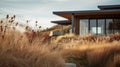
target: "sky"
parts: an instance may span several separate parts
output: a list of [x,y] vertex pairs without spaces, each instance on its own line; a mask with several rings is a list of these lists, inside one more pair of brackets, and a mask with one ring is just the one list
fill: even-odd
[[94,10],[98,9],[97,6],[100,5],[120,5],[120,0],[0,0],[0,18],[2,18],[6,16],[7,14],[11,15],[9,16],[16,15],[17,21],[18,21],[23,24],[27,21],[25,20],[30,20],[29,26],[30,25],[32,27],[36,26],[35,25],[35,23],[34,25],[35,21],[38,21],[38,26],[39,24],[42,28],[46,29],[45,28],[53,26],[53,25],[55,25],[50,22],[56,20],[60,20],[64,19],[64,18],[57,16],[53,14],[53,11],[74,11],[78,10],[76,11],[81,10]]

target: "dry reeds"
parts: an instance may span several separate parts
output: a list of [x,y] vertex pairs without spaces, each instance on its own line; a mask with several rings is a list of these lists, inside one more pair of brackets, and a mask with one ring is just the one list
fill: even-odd
[[64,35],[61,37],[57,43],[60,43],[60,45],[63,45],[63,49],[62,54],[64,58],[67,61],[65,62],[69,62],[76,63],[77,65],[77,67],[82,67],[80,66],[85,67],[119,67],[120,65],[120,44],[118,43],[120,43],[119,39],[120,41],[120,36],[119,36],[120,34],[118,33],[113,34],[108,36],[103,36],[89,35],[91,34],[84,36],[79,36],[75,37],[77,36],[69,37],[69,36],[67,37]]
[[27,38],[24,34],[22,34],[19,32],[13,31],[15,32],[9,31],[11,32],[6,32],[6,34],[3,40],[3,38],[0,38],[0,59],[1,63],[0,61],[0,66],[4,67],[8,66],[9,67],[63,67],[64,63],[64,61],[58,53],[54,52],[50,52],[49,48],[46,47],[48,46],[40,46],[38,42],[30,43],[29,42]]
[[63,58],[64,56],[67,62],[71,62],[76,63],[78,67],[80,66],[89,67],[110,67],[108,66],[113,67],[118,67],[119,64],[120,66],[120,44],[119,44],[120,42],[115,42],[111,43],[101,43],[96,45],[95,43],[90,45],[91,44],[80,45],[76,47],[66,48],[63,50]]
[[[9,25],[12,25],[15,21],[16,16],[15,15],[11,17],[8,15],[7,14],[6,18],[10,24],[4,25],[4,21],[1,20],[0,26],[1,24],[0,31],[0,67],[64,67],[64,60],[67,62],[77,63],[77,67],[120,67],[120,34],[118,33],[113,34],[108,36],[98,36],[91,34],[90,34],[83,36],[77,36],[73,34],[68,34],[61,36],[57,37],[55,40],[51,41],[51,37],[49,35],[49,31],[41,32],[36,32],[33,30],[27,30],[31,27],[28,26],[29,21],[27,19],[26,23],[27,23],[25,27],[26,27],[26,32],[24,33],[22,33],[18,31],[15,29],[11,29]],[[18,21],[16,24],[15,22],[15,26],[19,25]],[[36,24],[39,22],[37,21],[34,23]],[[41,28],[41,27],[42,26],[38,27]],[[38,26],[37,24],[36,26]]]
[[[5,32],[1,31],[0,32],[0,67],[64,67],[64,61],[61,56],[60,53],[54,52],[56,51],[51,51],[48,46],[44,45],[41,44],[42,40],[41,42],[38,38],[38,40],[32,40],[35,42],[30,43],[28,38],[25,34],[20,32],[16,30],[12,30],[11,28],[7,28],[7,26],[5,30],[5,27],[3,27]],[[34,37],[35,37],[34,31],[33,30],[31,36]],[[17,16],[14,16],[10,19],[13,19]],[[6,18],[9,19],[9,18],[8,14]],[[37,37],[35,38],[37,39]]]

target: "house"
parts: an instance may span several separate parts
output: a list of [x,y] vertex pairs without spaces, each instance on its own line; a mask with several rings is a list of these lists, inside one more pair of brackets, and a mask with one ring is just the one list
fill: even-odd
[[[53,23],[57,23],[55,24],[61,25],[62,29],[61,27],[61,31],[53,31],[53,36],[64,35],[65,33],[70,33],[70,27],[71,28],[70,24],[71,26],[71,21],[67,20],[61,20],[57,21],[50,21]],[[67,28],[65,27],[67,24]],[[67,31],[67,32],[65,31],[66,29]],[[68,31],[69,31],[69,32],[68,32]]]
[[91,34],[102,35],[107,35],[112,34],[118,32],[120,32],[120,5],[102,5],[98,6],[99,10],[93,10],[77,11],[61,11],[53,12],[53,14],[60,16],[69,20],[57,21],[52,21],[52,23],[55,23],[63,25],[69,24],[72,25],[72,33],[75,33],[77,35],[85,35],[91,33]]

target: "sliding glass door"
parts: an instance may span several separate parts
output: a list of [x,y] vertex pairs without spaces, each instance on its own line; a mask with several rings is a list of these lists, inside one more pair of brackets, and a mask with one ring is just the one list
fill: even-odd
[[90,19],[90,33],[93,34],[97,34],[97,28],[96,23],[96,19]]
[[80,23],[79,27],[80,25],[79,30],[79,34],[81,35],[85,35],[91,33],[91,34],[102,35],[106,35],[113,34],[119,32],[120,32],[120,19],[80,19]]
[[79,31],[80,35],[84,35],[88,34],[88,19],[82,19],[81,18],[80,23],[79,27],[80,25]]
[[111,19],[106,19],[106,34],[108,35],[113,33],[114,31],[113,27],[114,23],[113,25],[113,20]]
[[98,19],[98,26],[97,24],[98,28],[97,27],[98,30],[97,34],[100,35],[105,35],[105,19]]

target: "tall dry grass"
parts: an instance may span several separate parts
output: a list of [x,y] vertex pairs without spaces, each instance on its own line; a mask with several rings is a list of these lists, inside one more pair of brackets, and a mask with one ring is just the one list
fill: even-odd
[[[64,67],[64,63],[67,62],[71,62],[77,64],[77,67],[120,67],[120,34],[118,33],[113,34],[108,36],[98,36],[90,34],[83,36],[77,36],[73,34],[69,34],[61,36],[59,36],[53,40],[49,36],[49,31],[41,32],[36,32],[33,30],[27,29],[30,27],[26,25],[25,29],[28,32],[22,33],[14,28],[16,27],[14,27],[11,29],[7,24],[7,26],[3,24],[4,22],[5,21],[1,21],[0,26],[0,67]],[[10,25],[15,22],[14,21],[16,17],[17,16],[10,17],[7,14],[6,19],[9,21],[6,23],[11,23],[8,25]],[[16,25],[19,24],[18,22]],[[29,23],[29,21],[26,22]],[[37,23],[36,21],[35,23]]]
[[19,32],[13,31],[9,31],[11,32],[6,32],[6,34],[5,34],[3,39],[1,35],[0,36],[0,67],[63,67],[64,63],[64,61],[61,57],[60,54],[54,51],[52,53],[51,51],[46,45],[44,46],[45,45],[40,45],[39,42],[30,43],[25,35],[24,35]]
[[[60,38],[62,39],[57,42],[62,44],[60,45],[63,45],[63,48],[62,53],[63,57],[66,61],[67,62],[71,62],[77,64],[77,67],[120,67],[120,43],[119,34],[117,33],[112,35],[107,36],[103,36],[99,37],[100,36],[90,35],[89,37],[89,35],[82,37],[81,36],[77,37],[79,36],[75,37],[77,36],[71,37],[66,37]],[[109,40],[108,38],[109,36]]]
[[72,62],[77,64],[78,66],[79,67],[79,66],[90,67],[119,67],[120,65],[120,46],[118,41],[118,44],[113,44],[115,43],[109,44],[105,44],[97,45],[93,44],[95,45],[88,45],[90,44],[84,45],[82,45],[78,47],[64,49],[63,52],[63,56],[66,60],[68,62]]
[[[51,51],[48,46],[41,43],[43,41],[38,40],[41,38],[35,37],[32,41],[31,43],[30,40],[26,34],[22,33],[21,32],[16,30],[17,29],[11,29],[11,28],[7,26],[1,25],[0,36],[0,67],[64,67],[64,60],[62,58],[60,53],[55,51]],[[6,19],[7,19],[10,17],[7,15]],[[12,20],[9,22],[6,23],[14,22]],[[11,18],[13,19],[15,17]]]

